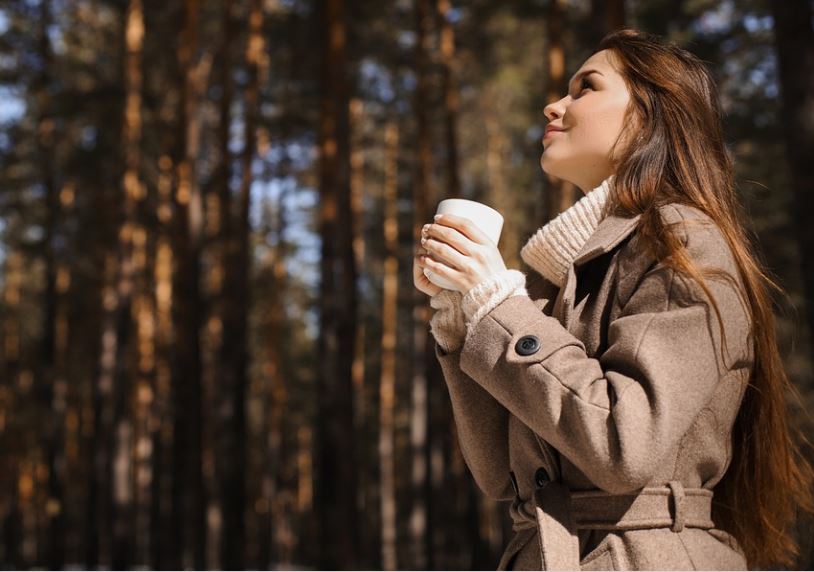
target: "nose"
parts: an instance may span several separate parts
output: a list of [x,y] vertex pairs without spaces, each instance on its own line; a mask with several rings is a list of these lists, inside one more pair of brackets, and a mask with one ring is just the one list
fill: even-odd
[[565,111],[565,101],[570,96],[566,96],[557,101],[553,102],[549,104],[544,107],[544,114],[549,121],[550,122],[557,118],[562,117]]

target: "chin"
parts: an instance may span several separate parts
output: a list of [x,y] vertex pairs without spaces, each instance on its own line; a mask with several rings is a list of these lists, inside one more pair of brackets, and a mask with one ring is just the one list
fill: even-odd
[[551,158],[545,154],[545,151],[540,158],[540,166],[543,172],[550,176],[558,178],[563,178],[563,175],[557,167],[556,161],[552,162]]

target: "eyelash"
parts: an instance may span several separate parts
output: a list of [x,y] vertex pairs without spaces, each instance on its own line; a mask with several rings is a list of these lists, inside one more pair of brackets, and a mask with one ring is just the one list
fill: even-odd
[[593,89],[593,87],[590,81],[586,78],[582,78],[580,85],[580,90],[579,94],[583,90],[585,85],[586,85],[592,89]]

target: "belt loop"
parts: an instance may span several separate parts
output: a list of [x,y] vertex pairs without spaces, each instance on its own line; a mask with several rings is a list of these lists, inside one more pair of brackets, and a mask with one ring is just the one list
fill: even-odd
[[674,519],[671,529],[674,532],[680,532],[683,530],[685,517],[684,510],[684,504],[685,494],[682,482],[676,480],[667,482],[671,490],[675,508]]

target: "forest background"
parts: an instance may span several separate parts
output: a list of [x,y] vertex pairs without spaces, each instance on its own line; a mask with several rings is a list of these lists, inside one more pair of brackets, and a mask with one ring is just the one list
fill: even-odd
[[[604,34],[623,25],[640,28],[682,45],[707,62],[721,89],[727,142],[736,160],[738,191],[750,215],[757,247],[790,298],[777,300],[778,338],[788,371],[805,404],[789,403],[791,424],[814,437],[811,334],[814,316],[814,38],[811,1],[599,0],[0,0],[0,563],[5,568],[187,568],[494,569],[512,530],[506,505],[483,497],[460,456],[446,388],[432,350],[428,298],[413,287],[411,272],[419,231],[441,199],[458,196],[488,203],[506,215],[500,248],[508,267],[531,272],[518,257],[526,238],[581,197],[581,190],[543,174],[539,165],[545,105],[565,95],[567,82]],[[800,569],[814,569],[814,525],[799,520]]]

